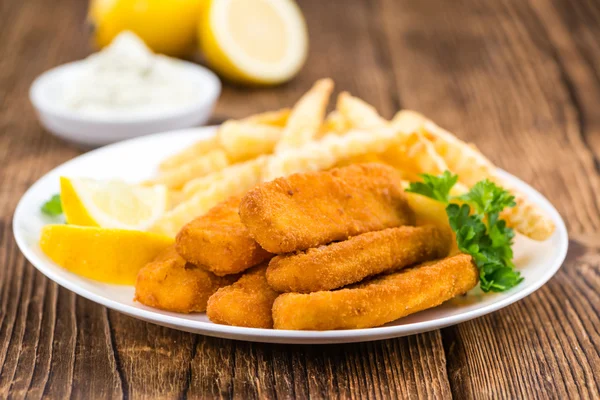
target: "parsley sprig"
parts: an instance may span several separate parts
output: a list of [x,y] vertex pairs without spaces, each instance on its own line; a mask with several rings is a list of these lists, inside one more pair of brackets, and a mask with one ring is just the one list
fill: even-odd
[[421,175],[424,181],[411,183],[406,191],[423,195],[446,204],[446,212],[448,216],[450,225],[456,235],[458,246],[461,251],[472,256],[480,272],[480,287],[485,292],[500,292],[505,291],[519,284],[523,279],[518,271],[514,269],[512,245],[515,231],[506,226],[506,222],[498,217],[500,213],[505,207],[511,207],[515,205],[514,197],[507,191],[487,179],[477,183],[466,193],[460,196],[451,196],[451,190],[458,180],[458,176],[447,171],[439,176],[425,174]]
[[59,215],[63,213],[61,199],[59,194],[55,194],[47,201],[41,206],[41,211],[45,214],[49,216],[54,217]]

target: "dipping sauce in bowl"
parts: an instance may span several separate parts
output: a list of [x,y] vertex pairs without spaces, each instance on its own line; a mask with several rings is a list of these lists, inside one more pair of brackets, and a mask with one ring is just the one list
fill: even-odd
[[30,90],[30,98],[43,125],[50,131],[60,137],[80,144],[98,146],[146,134],[198,125],[206,122],[220,93],[221,85],[219,79],[210,71],[195,64],[152,53],[138,37],[129,32],[123,32],[108,47],[84,60],[63,65],[46,72],[35,80]]

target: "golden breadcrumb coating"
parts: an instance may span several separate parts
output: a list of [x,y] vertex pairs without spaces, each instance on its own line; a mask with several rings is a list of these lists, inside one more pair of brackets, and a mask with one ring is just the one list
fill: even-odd
[[452,242],[452,236],[449,230],[431,225],[420,227],[406,226],[365,233],[342,242],[338,242],[316,248],[309,249],[304,252],[279,255],[272,259],[267,270],[267,280],[271,287],[280,292],[297,292],[306,293],[324,290],[330,290],[358,282],[367,277],[431,260],[442,258],[448,255]]
[[240,218],[252,237],[266,250],[278,254],[301,250],[344,239],[367,232],[405,225],[414,225],[415,215],[408,205],[398,173],[391,167],[380,164],[357,164],[328,171],[297,174],[258,185],[244,196],[240,204]]
[[221,276],[241,272],[272,257],[270,253],[261,248],[255,240],[251,238],[246,228],[240,221],[238,210],[240,197],[232,197],[213,208],[206,214],[193,220],[184,226],[176,237],[176,250],[187,261],[197,265],[201,265],[215,274]]
[[208,299],[218,288],[230,284],[237,279],[237,276],[219,277],[201,267],[188,263],[178,255],[173,245],[162,253],[153,261],[149,263],[139,271],[135,287],[135,300],[148,306],[168,311],[187,313],[205,311]]
[[465,293],[477,285],[479,273],[470,256],[463,254],[386,275],[348,288],[333,291],[321,291],[308,294],[286,293],[279,296],[273,304],[273,319],[275,329],[304,330],[322,330],[367,328],[379,326],[416,312],[437,306],[458,295]]
[[255,267],[244,273],[240,279],[231,285],[222,288],[209,298],[207,309],[207,315],[212,322],[228,325],[259,328],[273,328],[272,312],[271,311],[273,302],[278,295],[267,283],[265,273],[267,264]]

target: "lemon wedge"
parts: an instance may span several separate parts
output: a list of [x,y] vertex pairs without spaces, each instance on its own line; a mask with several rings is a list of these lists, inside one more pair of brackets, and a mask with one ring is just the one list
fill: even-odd
[[67,225],[47,225],[42,228],[40,246],[43,252],[55,263],[68,270],[84,277],[108,283],[134,285],[138,271],[157,256],[162,251],[173,243],[173,238],[148,232]]
[[108,182],[82,178],[73,178],[61,177],[60,181],[62,206],[67,222],[74,225],[127,229],[144,231],[149,229],[167,210],[169,195],[167,188],[162,185],[150,186],[144,186],[130,185],[123,182],[113,181]]
[[277,84],[288,80],[296,75],[306,60],[308,45],[308,38],[306,26],[302,13],[294,1],[290,0],[211,0],[202,14],[199,30],[199,42],[208,63],[223,76],[237,82],[253,84]]

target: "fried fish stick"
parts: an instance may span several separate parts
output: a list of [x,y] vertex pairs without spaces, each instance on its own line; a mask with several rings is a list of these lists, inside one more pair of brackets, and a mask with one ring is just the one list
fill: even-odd
[[470,256],[463,254],[397,272],[348,288],[335,291],[321,291],[308,294],[286,293],[279,296],[273,304],[273,312],[274,328],[279,329],[302,330],[323,330],[367,328],[379,326],[416,312],[437,306],[458,295],[466,293],[477,284],[479,273]]
[[420,227],[411,227],[407,226],[366,233],[351,238],[345,241],[310,249],[303,253],[281,255],[272,259],[267,270],[267,280],[270,286],[280,292],[297,292],[306,293],[336,289],[362,280],[370,276],[406,267],[414,264],[445,257],[450,251],[452,238],[451,231],[432,225]]
[[374,164],[357,164],[324,172],[296,174],[258,185],[243,197],[240,206],[240,218],[254,239],[267,251],[278,254],[307,249],[371,231],[404,225],[413,225],[415,221],[414,213],[409,207],[401,186],[401,181],[396,171],[387,165]]
[[238,210],[241,197],[234,196],[214,207],[204,215],[193,220],[183,227],[176,238],[176,250],[184,259],[191,263],[203,266],[218,276],[239,273],[272,257],[270,253],[263,249],[250,237],[246,228],[240,221]]
[[219,277],[204,269],[195,265],[188,263],[178,255],[173,245],[158,256],[155,260],[148,264],[139,271],[135,287],[135,300],[145,305],[163,310],[183,313],[200,312],[205,311],[209,297],[221,287],[231,284],[238,276],[233,275],[225,277]]
[[211,321],[220,324],[259,328],[273,328],[272,309],[273,302],[278,295],[268,284],[265,276],[266,264],[248,270],[237,282],[220,289],[208,299],[207,316]]

